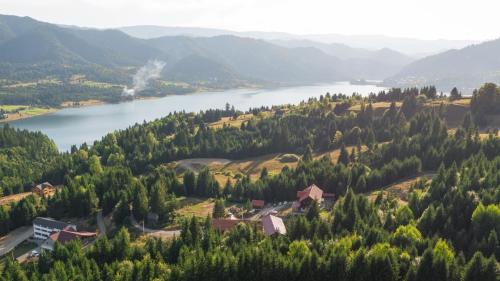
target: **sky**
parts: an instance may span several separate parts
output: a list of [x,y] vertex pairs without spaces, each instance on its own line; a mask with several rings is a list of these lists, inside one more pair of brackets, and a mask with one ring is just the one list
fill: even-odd
[[500,1],[495,0],[318,0],[132,0],[0,0],[0,13],[32,17],[39,20],[54,23],[103,28],[137,25],[150,25],[204,27],[227,29],[238,31],[276,31],[297,34],[326,34],[331,33],[351,35],[381,35],[425,39],[453,39],[486,40],[500,37],[500,16],[499,18]]

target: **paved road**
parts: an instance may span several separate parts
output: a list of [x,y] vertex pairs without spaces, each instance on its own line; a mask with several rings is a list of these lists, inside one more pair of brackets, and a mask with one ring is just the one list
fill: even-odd
[[142,223],[138,223],[135,218],[131,215],[130,219],[133,226],[137,229],[142,232],[142,231],[148,236],[167,239],[180,236],[180,230],[173,230],[169,231],[163,230],[158,230],[152,229],[145,227],[143,229]]
[[106,228],[102,215],[102,210],[99,210],[97,214],[96,219],[99,231],[98,237],[102,237],[106,235]]
[[23,226],[12,231],[8,234],[0,238],[0,256],[3,256],[13,250],[14,248],[25,240],[32,236],[33,232],[33,227],[31,226]]
[[274,212],[278,212],[291,206],[291,203],[286,203],[282,205],[272,206],[268,206],[264,208],[250,218],[250,220],[254,220],[255,221],[259,220],[264,216],[265,216],[270,213]]

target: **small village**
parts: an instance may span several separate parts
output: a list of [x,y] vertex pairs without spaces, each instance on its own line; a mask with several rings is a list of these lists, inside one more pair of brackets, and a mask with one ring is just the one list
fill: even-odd
[[[226,208],[224,217],[212,219],[212,226],[216,231],[223,232],[229,231],[240,224],[247,224],[262,230],[265,235],[270,236],[287,234],[285,221],[291,216],[304,213],[313,203],[317,203],[320,207],[331,207],[335,198],[334,194],[324,192],[321,188],[313,184],[297,193],[296,201],[290,202],[268,203],[263,200],[255,199],[251,200],[251,208],[240,217],[236,217],[232,212],[235,208],[241,212],[239,208],[233,206]],[[29,242],[37,246],[16,258],[21,263],[30,260],[36,260],[43,251],[53,251],[57,243],[62,245],[78,239],[85,248],[107,232],[99,213],[96,220],[101,220],[98,224],[98,228],[93,231],[79,230],[78,224],[46,217],[36,217],[33,221],[29,232],[24,240],[16,240],[12,248],[20,244]],[[142,226],[131,216],[132,226],[146,235],[163,234],[155,236],[162,238],[172,238],[180,234],[179,230],[162,230],[148,229],[146,233],[143,221]],[[33,186],[31,194],[47,199],[55,195],[58,189],[47,181]],[[158,214],[149,212],[147,218],[148,224],[152,224],[158,220]],[[2,255],[11,252],[3,250]]]

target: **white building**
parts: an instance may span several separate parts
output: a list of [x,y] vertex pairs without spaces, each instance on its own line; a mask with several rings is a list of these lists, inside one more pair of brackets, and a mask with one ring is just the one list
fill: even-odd
[[45,240],[49,237],[51,233],[55,231],[58,232],[68,227],[73,228],[75,232],[77,230],[76,225],[63,222],[55,220],[51,218],[38,217],[33,220],[33,229],[34,233],[33,237],[36,239]]

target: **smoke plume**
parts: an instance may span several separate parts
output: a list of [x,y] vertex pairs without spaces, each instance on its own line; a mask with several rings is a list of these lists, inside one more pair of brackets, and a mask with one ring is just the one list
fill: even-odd
[[125,87],[122,92],[122,96],[133,96],[137,93],[145,89],[148,85],[148,81],[152,79],[156,79],[160,77],[161,72],[165,66],[165,62],[157,60],[149,60],[147,64],[139,69],[133,78],[133,87],[131,88]]

